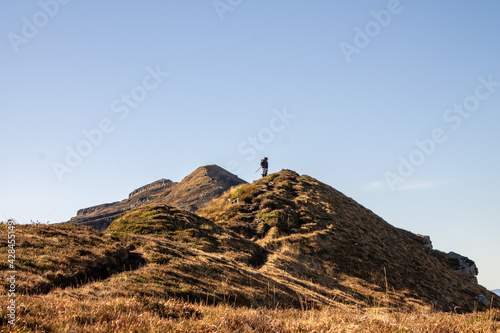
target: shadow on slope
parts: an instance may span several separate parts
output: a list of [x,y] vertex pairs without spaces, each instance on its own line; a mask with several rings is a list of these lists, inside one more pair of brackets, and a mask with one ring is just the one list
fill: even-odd
[[261,246],[219,226],[208,220],[189,212],[165,205],[150,205],[136,210],[113,222],[106,232],[139,249],[144,253],[147,265],[134,272],[130,272],[115,279],[102,283],[98,291],[104,295],[114,294],[116,290],[103,286],[112,284],[119,279],[126,287],[120,287],[128,293],[136,293],[179,297],[193,301],[203,301],[212,303],[227,302],[237,305],[258,306],[283,306],[300,307],[300,302],[295,292],[287,286],[259,273],[256,268],[264,264],[267,254]]
[[[72,286],[79,286],[93,281],[105,279],[114,274],[137,269],[146,262],[141,254],[133,250],[133,247],[125,247],[114,237],[100,233],[89,227],[79,227],[73,224],[59,224],[55,225],[16,225],[16,260],[15,264],[17,273],[16,284],[16,292],[29,294],[38,293],[46,293],[55,288],[64,288]],[[6,254],[8,247],[4,238],[0,253]],[[8,270],[7,263],[0,263],[0,269]],[[4,283],[4,288],[8,288]]]
[[[261,268],[269,274],[289,273],[291,279],[313,282],[326,290],[333,290],[348,285],[351,278],[371,286],[363,288],[359,286],[342,290],[374,302],[384,294],[382,301],[387,302],[386,296],[393,293],[392,302],[395,307],[408,302],[404,299],[417,299],[443,310],[472,311],[477,308],[486,309],[487,305],[477,301],[480,294],[491,300],[492,294],[472,280],[455,272],[450,265],[446,254],[425,247],[423,239],[412,233],[392,226],[371,211],[329,186],[305,175],[301,176],[291,170],[284,170],[251,183],[239,186],[214,201],[198,213],[220,225],[258,243],[270,253],[268,262]],[[494,306],[500,306],[499,300],[495,300]]]

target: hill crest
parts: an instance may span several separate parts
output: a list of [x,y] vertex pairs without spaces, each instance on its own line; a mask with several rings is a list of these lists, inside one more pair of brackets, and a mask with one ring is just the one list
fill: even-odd
[[140,187],[131,192],[127,198],[123,200],[80,209],[75,217],[71,218],[69,222],[73,222],[79,225],[91,226],[98,230],[104,230],[115,220],[132,210],[148,204],[159,203],[167,204],[193,212],[205,206],[210,201],[220,195],[233,186],[237,186],[246,182],[225,170],[215,165],[206,165],[198,168],[178,183],[167,179],[162,179]]

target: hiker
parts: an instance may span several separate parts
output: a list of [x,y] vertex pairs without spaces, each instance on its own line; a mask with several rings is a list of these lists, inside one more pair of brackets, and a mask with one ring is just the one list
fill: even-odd
[[261,168],[261,173],[262,177],[263,177],[267,176],[268,170],[268,159],[266,156],[265,158],[261,160],[260,164]]

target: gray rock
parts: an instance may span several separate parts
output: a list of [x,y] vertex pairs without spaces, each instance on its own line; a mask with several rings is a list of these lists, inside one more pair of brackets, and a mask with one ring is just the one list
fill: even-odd
[[432,242],[430,238],[430,236],[423,235],[417,234],[418,238],[419,236],[422,242],[423,242],[423,246],[429,248],[429,249],[433,249]]
[[477,282],[478,269],[474,261],[466,257],[454,252],[449,252],[448,255],[450,266],[454,268],[456,272],[462,275],[469,277]]
[[490,305],[490,301],[483,295],[482,294],[477,296],[476,295],[476,299],[483,304],[483,305],[488,306]]

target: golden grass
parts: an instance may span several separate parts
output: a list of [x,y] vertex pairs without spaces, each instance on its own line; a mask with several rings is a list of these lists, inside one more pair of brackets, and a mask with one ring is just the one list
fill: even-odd
[[[395,312],[385,308],[370,308],[362,310],[330,308],[297,310],[299,309],[279,309],[236,307],[226,304],[221,304],[214,306],[201,303],[190,303],[172,298],[166,299],[150,297],[138,298],[109,298],[80,300],[60,297],[56,295],[18,296],[18,322],[13,326],[2,321],[2,332],[185,332],[332,332],[431,332],[435,333],[468,332],[500,332],[500,310],[496,309],[484,312],[461,314],[434,312],[424,307],[412,312]],[[2,307],[2,319],[6,315],[4,307]],[[5,299],[2,295],[0,300],[4,305]]]
[[[29,293],[45,293],[56,287],[75,285],[102,278],[114,273],[128,269],[133,264],[130,260],[130,251],[116,238],[99,232],[90,227],[80,227],[73,224],[60,224],[56,225],[16,225],[16,260],[15,264],[18,276],[16,288],[18,292]],[[6,259],[0,263],[1,269],[7,270],[7,239],[3,236],[0,240],[0,257]]]
[[[476,308],[484,310],[488,307],[477,301],[477,296],[482,295],[489,300],[492,294],[469,278],[456,273],[445,253],[425,247],[421,238],[411,232],[393,227],[374,213],[333,188],[306,175],[301,176],[290,170],[283,171],[264,177],[250,184],[241,185],[217,199],[197,213],[224,227],[245,236],[264,248],[274,260],[262,268],[291,274],[294,279],[312,281],[334,290],[338,287],[338,276],[342,274],[367,281],[375,293],[365,293],[352,288],[349,293],[354,300],[369,303],[372,298],[379,298],[379,290],[406,294],[446,311],[470,312]],[[500,301],[496,296],[493,307],[500,307]],[[389,300],[394,305],[400,303]]]
[[[198,215],[163,205],[156,204],[139,208],[114,221],[106,233],[70,224],[25,226],[16,226],[17,284],[17,325],[7,324],[6,306],[0,307],[2,332],[437,332],[500,332],[500,301],[482,287],[455,272],[448,264],[445,254],[425,248],[419,238],[409,232],[392,227],[370,211],[333,189],[307,176],[300,176],[290,171],[284,171],[232,190],[211,204]],[[479,293],[491,298],[492,304],[487,307],[477,300]],[[0,304],[7,304],[7,283],[3,282]],[[0,255],[6,258],[7,242],[1,239]],[[0,268],[6,269],[6,259]]]

